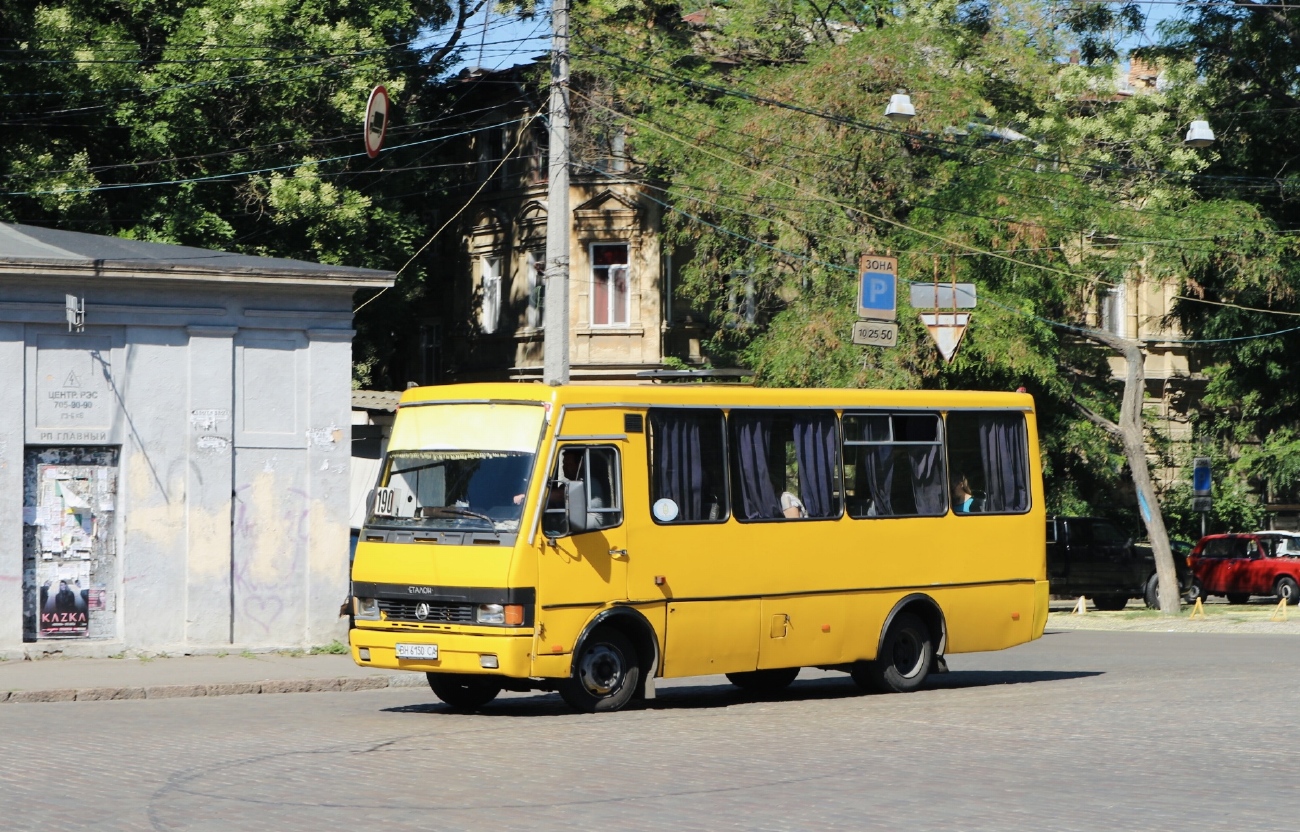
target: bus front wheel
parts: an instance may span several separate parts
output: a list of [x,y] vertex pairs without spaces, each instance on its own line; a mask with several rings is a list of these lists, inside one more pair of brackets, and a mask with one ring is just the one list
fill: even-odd
[[921,687],[933,662],[934,650],[931,633],[925,623],[914,614],[903,612],[894,617],[883,641],[876,660],[856,663],[851,670],[852,679],[864,690],[883,693],[910,692]]
[[428,672],[426,675],[431,689],[438,698],[451,707],[460,710],[476,710],[494,699],[501,692],[501,687],[483,678],[467,675]]
[[640,679],[640,670],[634,645],[620,632],[609,626],[595,628],[584,642],[579,653],[574,657],[572,675],[559,685],[559,691],[564,700],[574,709],[588,713],[620,710],[628,703],[636,692]]

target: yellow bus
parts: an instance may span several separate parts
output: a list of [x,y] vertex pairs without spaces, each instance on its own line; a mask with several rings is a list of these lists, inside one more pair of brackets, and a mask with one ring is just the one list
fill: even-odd
[[564,386],[477,384],[411,389],[404,392],[352,568],[351,654],[359,665],[425,672],[435,696],[456,708],[480,708],[503,690],[558,690],[571,706],[584,711],[617,710],[635,698],[654,698],[655,679],[721,674],[743,689],[773,691],[790,684],[803,666],[843,670],[868,691],[910,691],[946,667],[945,654],[1002,649],[1040,637],[1046,624],[1045,521],[1033,400],[1026,394],[985,392],[768,389],[700,385]]

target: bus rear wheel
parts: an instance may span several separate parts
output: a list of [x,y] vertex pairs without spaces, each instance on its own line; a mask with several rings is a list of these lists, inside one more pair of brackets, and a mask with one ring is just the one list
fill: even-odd
[[637,690],[640,680],[640,671],[634,646],[623,633],[605,625],[592,631],[573,661],[571,676],[560,684],[559,691],[564,700],[575,710],[588,713],[620,710],[630,701]]
[[851,670],[851,676],[860,687],[869,692],[893,693],[909,692],[919,689],[924,682],[935,657],[931,633],[925,623],[914,614],[903,612],[894,617],[885,636],[877,660],[856,663]]
[[490,680],[469,675],[428,672],[426,675],[431,689],[438,698],[451,707],[460,710],[476,710],[496,698],[501,690],[500,686],[493,684]]
[[734,685],[748,692],[764,694],[775,693],[788,687],[793,682],[800,672],[800,668],[782,668],[730,673],[726,674],[726,678]]

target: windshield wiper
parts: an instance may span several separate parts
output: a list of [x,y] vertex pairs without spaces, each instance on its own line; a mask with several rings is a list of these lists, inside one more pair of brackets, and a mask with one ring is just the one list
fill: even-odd
[[421,516],[426,518],[441,517],[466,517],[481,520],[487,523],[490,529],[496,530],[495,522],[486,515],[457,506],[427,506],[419,508]]

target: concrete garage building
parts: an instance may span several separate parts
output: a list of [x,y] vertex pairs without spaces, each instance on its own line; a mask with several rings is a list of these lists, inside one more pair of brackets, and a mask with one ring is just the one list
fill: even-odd
[[345,632],[336,616],[347,591],[350,440],[351,300],[356,289],[389,287],[393,273],[249,256],[0,223],[0,655],[47,653],[107,655],[123,650],[178,652],[209,648],[286,647],[325,643]]

